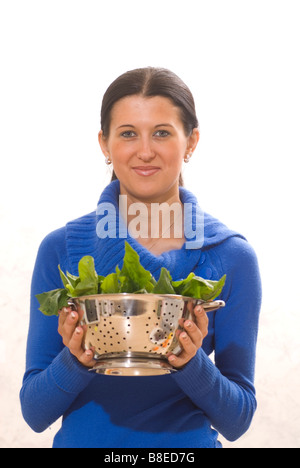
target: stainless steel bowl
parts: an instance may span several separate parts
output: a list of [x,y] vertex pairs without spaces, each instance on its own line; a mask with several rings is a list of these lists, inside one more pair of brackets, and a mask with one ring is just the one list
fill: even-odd
[[182,330],[179,319],[194,320],[193,311],[196,305],[201,304],[208,311],[216,310],[225,305],[224,301],[205,302],[186,297],[175,295],[137,294],[89,295],[73,299],[69,302],[78,312],[80,308],[83,312],[83,318],[81,324],[85,326],[84,349],[93,348],[97,363],[93,369],[97,373],[107,375],[128,376],[162,375],[176,371],[168,362],[167,356],[170,352],[179,355],[181,351],[177,330]]

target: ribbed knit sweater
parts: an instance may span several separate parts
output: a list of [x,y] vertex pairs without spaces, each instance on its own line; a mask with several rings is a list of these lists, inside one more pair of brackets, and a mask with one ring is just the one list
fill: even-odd
[[[249,427],[256,409],[254,381],[256,344],[261,297],[261,283],[256,255],[244,237],[230,230],[224,224],[205,213],[204,240],[202,248],[173,250],[156,257],[129,236],[127,240],[139,254],[142,265],[158,278],[161,267],[167,267],[174,280],[182,279],[191,272],[208,279],[218,279],[226,273],[227,281],[220,298],[226,302],[226,307],[209,315],[209,332],[196,356],[182,369],[169,375],[142,377],[126,377],[99,375],[82,366],[63,344],[57,329],[58,317],[45,317],[38,309],[36,294],[62,287],[58,267],[78,275],[78,263],[83,255],[93,255],[98,274],[106,275],[114,271],[117,265],[121,266],[124,255],[124,238],[113,238],[100,239],[95,232],[100,215],[95,211],[49,234],[40,245],[32,278],[30,323],[27,348],[26,370],[20,395],[23,416],[34,431],[41,432],[62,416],[62,425],[54,439],[53,448],[89,447],[96,448],[212,448],[222,446],[218,441],[218,432],[231,441],[241,437]],[[118,211],[119,183],[115,180],[102,193],[99,203],[112,203]],[[180,188],[181,202],[198,206],[196,197],[186,189]]]

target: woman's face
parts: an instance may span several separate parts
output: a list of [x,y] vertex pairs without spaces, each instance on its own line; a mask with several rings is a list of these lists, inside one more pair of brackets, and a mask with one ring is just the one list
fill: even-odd
[[114,170],[120,182],[121,194],[127,195],[132,199],[144,201],[161,203],[177,196],[178,198],[178,185],[179,177],[182,167],[183,159],[196,148],[199,138],[199,133],[196,128],[191,136],[186,136],[179,109],[169,99],[162,97],[145,98],[138,95],[133,95],[122,99],[115,104],[112,110],[109,136],[105,139],[100,131],[99,140],[103,153],[110,158],[113,164]]

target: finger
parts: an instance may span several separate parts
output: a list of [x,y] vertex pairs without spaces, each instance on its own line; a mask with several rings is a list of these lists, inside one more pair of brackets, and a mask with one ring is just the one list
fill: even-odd
[[83,340],[83,331],[82,327],[78,326],[74,329],[74,331],[69,341],[68,346],[71,353],[77,357],[81,356],[83,352],[83,346],[82,348]]
[[94,350],[90,349],[83,351],[83,342],[84,330],[79,325],[75,330],[73,335],[69,343],[69,349],[72,354],[77,358],[79,362],[85,366],[89,367],[93,367],[95,365],[94,354]]
[[179,338],[182,349],[182,358],[189,357],[189,358],[193,357],[196,353],[198,348],[187,333],[185,331],[180,334]]
[[67,317],[71,311],[71,308],[67,307],[62,308],[64,309],[59,310],[58,315],[59,313],[59,326],[62,326],[64,323]]
[[197,324],[190,320],[187,320],[184,324],[184,328],[188,334],[189,337],[198,350],[202,345],[204,337],[200,329],[197,325]]
[[94,354],[93,350],[89,349],[89,350],[84,351],[78,359],[81,364],[87,367],[93,367],[96,363],[96,361],[94,359]]
[[62,337],[63,333],[63,327],[65,322],[67,318],[67,317],[71,311],[71,309],[65,307],[59,311],[58,329],[58,332]]
[[63,342],[67,347],[73,335],[78,322],[78,315],[76,312],[72,311],[67,315],[62,325],[59,328],[59,332],[63,338]]
[[178,356],[174,355],[170,355],[168,359],[171,364],[175,367],[181,367],[188,363],[196,354],[198,349],[192,341],[188,334],[185,331],[180,334],[179,339],[182,348],[182,352]]
[[196,318],[196,323],[201,332],[203,336],[203,339],[207,336],[208,332],[209,319],[207,314],[202,306],[196,306],[194,310],[195,320]]

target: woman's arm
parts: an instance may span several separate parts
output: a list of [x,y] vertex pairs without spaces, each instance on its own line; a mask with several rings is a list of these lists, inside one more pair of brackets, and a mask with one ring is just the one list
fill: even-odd
[[57,265],[66,266],[64,228],[47,236],[41,244],[37,257],[32,280],[30,322],[27,346],[26,363],[26,370],[20,395],[21,406],[24,418],[31,428],[37,432],[41,432],[63,415],[81,391],[85,389],[94,377],[85,367],[81,365],[64,345],[58,331],[58,317],[46,317],[38,310],[39,305],[35,295],[42,292],[62,287]]
[[261,303],[261,282],[256,257],[251,247],[243,239],[234,238],[217,247],[211,255],[207,253],[211,261],[217,260],[219,271],[221,266],[221,274],[227,273],[227,282],[222,294],[222,299],[226,301],[226,307],[216,312],[214,318],[215,365],[201,347],[197,354],[183,369],[174,374],[174,378],[179,386],[200,409],[205,412],[214,427],[227,439],[231,441],[236,440],[244,434],[249,427],[256,409],[256,403],[254,381],[255,357],[259,315]]

